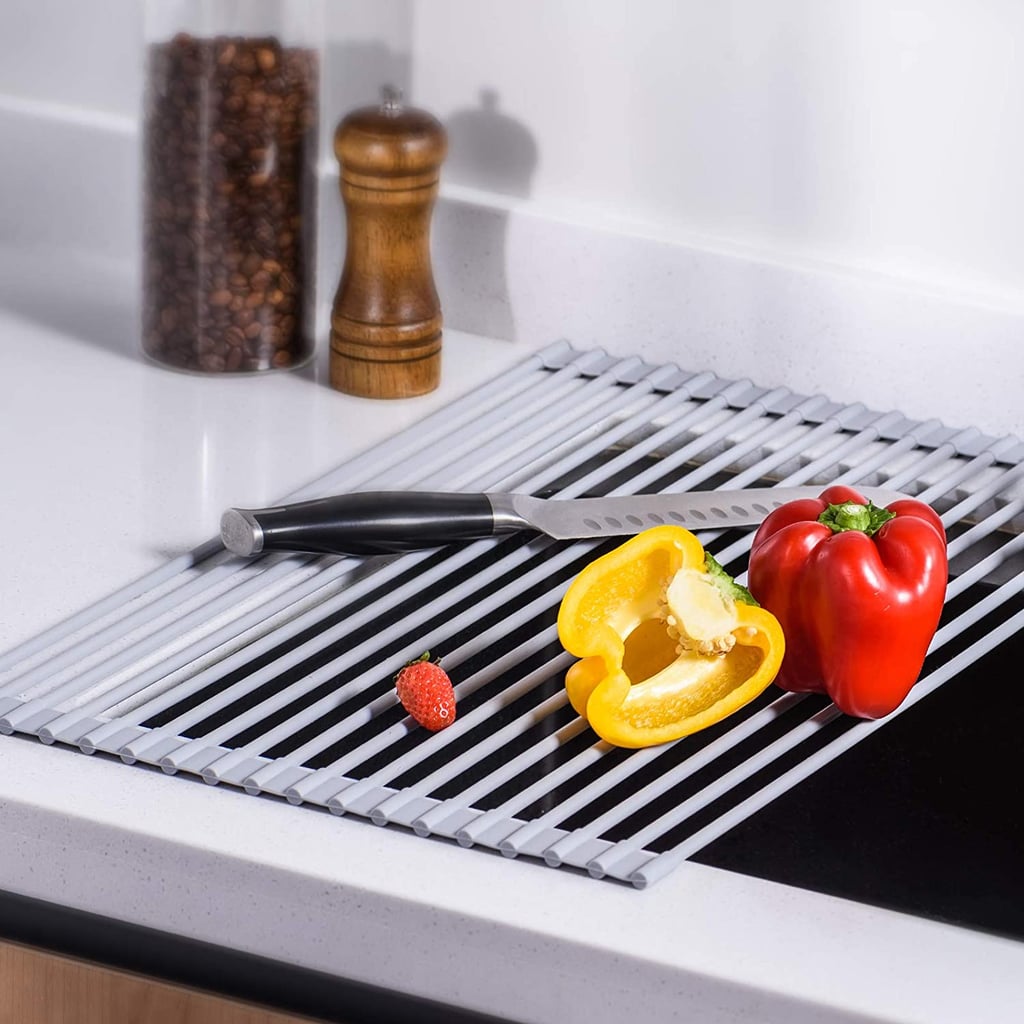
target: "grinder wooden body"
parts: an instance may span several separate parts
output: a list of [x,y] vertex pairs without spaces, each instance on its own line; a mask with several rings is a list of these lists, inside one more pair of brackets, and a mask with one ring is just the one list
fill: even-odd
[[386,100],[382,106],[363,108],[347,115],[337,127],[333,144],[340,167],[340,188],[347,219],[345,263],[333,306],[331,326],[330,381],[333,388],[346,393],[375,398],[401,398],[425,393],[439,386],[443,320],[430,260],[430,220],[438,189],[440,166],[447,152],[447,138],[443,126],[429,114]]

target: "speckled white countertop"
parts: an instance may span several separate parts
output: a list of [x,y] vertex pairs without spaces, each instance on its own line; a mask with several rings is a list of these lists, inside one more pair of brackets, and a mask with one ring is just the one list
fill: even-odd
[[[1024,945],[689,864],[642,893],[622,886],[321,813],[19,738],[0,738],[0,888],[520,1021],[690,1020],[810,1022],[867,1019],[908,1022],[1018,1021],[1024,1018]],[[0,651],[19,642],[213,535],[223,507],[272,502],[526,356],[527,348],[447,332],[443,387],[431,396],[395,403],[356,400],[330,391],[321,364],[297,372],[254,378],[207,379],[170,372],[142,361],[135,350],[128,305],[94,308],[93,318],[69,317],[38,291],[0,313],[0,441],[4,486],[0,518],[6,548],[0,567]],[[91,267],[79,277],[83,292],[102,285],[103,268]]]

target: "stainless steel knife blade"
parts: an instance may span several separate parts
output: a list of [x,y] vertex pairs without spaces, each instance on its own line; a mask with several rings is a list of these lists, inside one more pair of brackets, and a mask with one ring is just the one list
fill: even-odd
[[[491,493],[487,495],[495,511],[496,532],[504,532],[528,526],[555,539],[579,539],[632,534],[662,524],[680,525],[692,530],[758,526],[771,511],[790,501],[818,497],[823,487],[781,487],[568,499],[545,499],[524,495]],[[907,495],[880,488],[857,488],[865,497],[877,505],[885,505]]]

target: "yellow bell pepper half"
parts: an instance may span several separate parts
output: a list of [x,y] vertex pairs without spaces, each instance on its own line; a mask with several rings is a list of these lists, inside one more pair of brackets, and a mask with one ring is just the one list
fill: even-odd
[[691,532],[679,526],[659,526],[640,533],[585,568],[570,585],[559,608],[558,633],[565,650],[582,659],[571,666],[565,680],[570,703],[602,739],[617,746],[639,748],[671,741],[712,725],[751,701],[771,683],[780,669],[785,641],[779,622],[723,571]]

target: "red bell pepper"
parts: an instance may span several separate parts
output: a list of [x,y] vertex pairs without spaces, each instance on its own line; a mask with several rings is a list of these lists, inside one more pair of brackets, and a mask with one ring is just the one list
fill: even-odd
[[775,682],[786,690],[825,692],[844,713],[863,718],[880,718],[901,705],[919,675],[943,607],[948,572],[945,531],[938,515],[926,504],[910,499],[898,500],[882,510],[851,488],[833,485],[817,498],[789,502],[769,514],[755,534],[750,555],[748,585],[754,597],[782,623],[787,650]]

